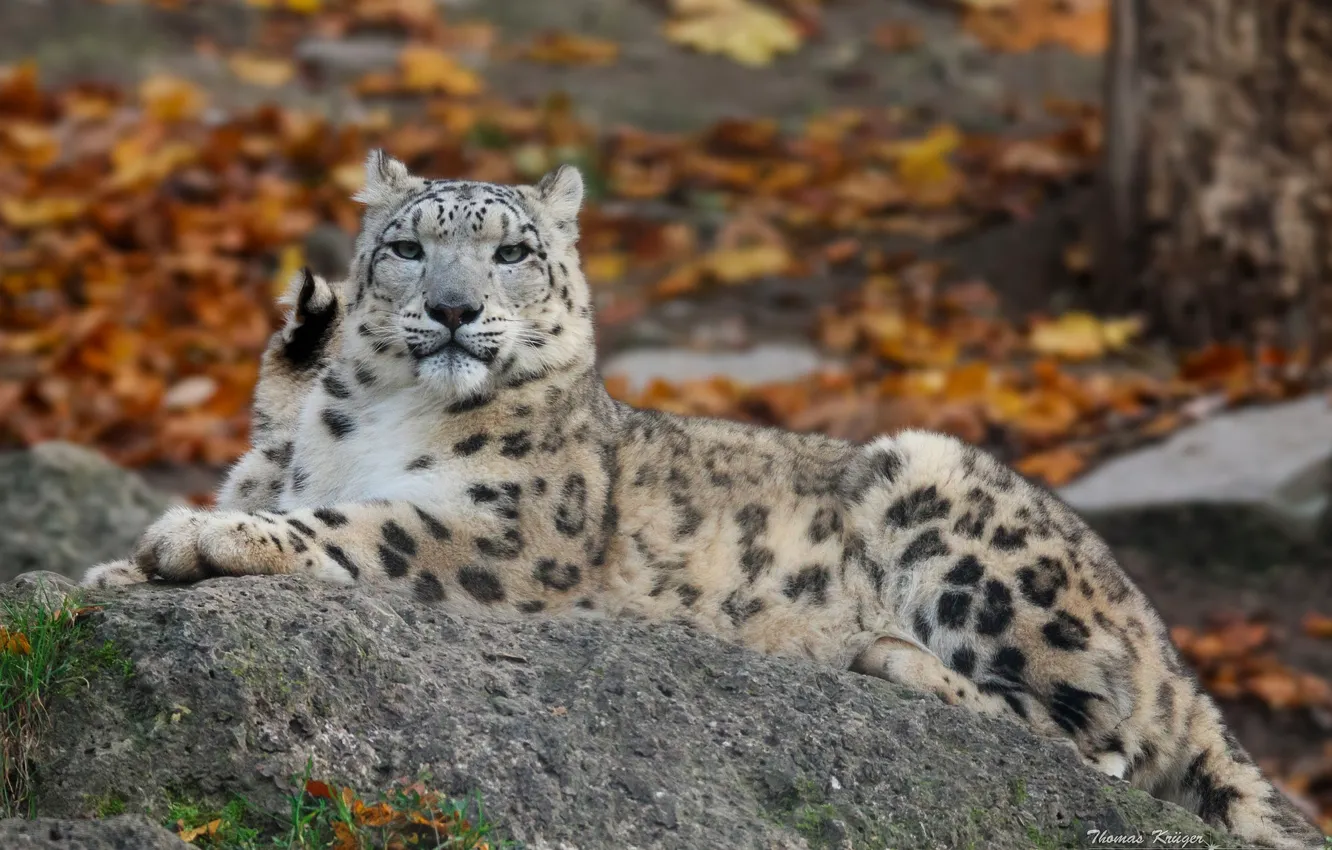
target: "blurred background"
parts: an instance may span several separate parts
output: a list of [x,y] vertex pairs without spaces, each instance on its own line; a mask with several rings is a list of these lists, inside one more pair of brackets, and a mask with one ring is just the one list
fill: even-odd
[[[1175,639],[1257,758],[1332,829],[1332,610],[1328,506],[1332,435],[1318,318],[1332,313],[1323,243],[1327,160],[1303,139],[1319,104],[1298,85],[1277,86],[1291,65],[1193,60],[1222,22],[1172,29],[1168,11],[1143,12],[1092,0],[0,0],[0,450],[59,440],[94,448],[164,489],[206,505],[222,470],[247,448],[248,407],[261,351],[280,317],[273,299],[302,264],[337,278],[345,273],[365,153],[380,145],[425,176],[530,182],[562,161],[579,165],[590,186],[580,245],[598,309],[598,351],[611,393],[639,405],[863,439],[909,426],[940,429],[981,445],[1058,492],[1092,520],[1174,627]],[[1256,16],[1297,0],[1248,1]],[[1293,35],[1258,27],[1259,47]],[[1181,16],[1209,0],[1179,0]]]

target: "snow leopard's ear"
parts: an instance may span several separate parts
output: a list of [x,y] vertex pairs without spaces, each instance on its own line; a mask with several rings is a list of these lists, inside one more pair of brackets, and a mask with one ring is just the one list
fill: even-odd
[[382,206],[408,192],[419,179],[412,176],[404,163],[388,155],[381,149],[375,149],[368,155],[365,166],[366,174],[365,185],[353,195],[352,199],[371,207]]
[[578,215],[584,196],[584,180],[579,170],[574,166],[565,164],[541,178],[536,187],[537,194],[558,228],[573,233],[577,232]]

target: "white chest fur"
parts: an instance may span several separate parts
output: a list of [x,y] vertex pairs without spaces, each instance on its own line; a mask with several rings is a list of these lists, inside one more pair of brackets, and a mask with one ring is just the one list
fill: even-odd
[[[304,478],[298,492],[289,486],[284,492],[281,503],[282,510],[379,499],[402,500],[445,508],[461,507],[466,487],[461,478],[462,464],[440,443],[439,409],[405,392],[375,400],[373,406],[357,406],[348,402],[336,402],[319,390],[312,392],[302,412],[293,460],[294,474]],[[350,417],[351,429],[337,437],[324,419],[329,408]]]

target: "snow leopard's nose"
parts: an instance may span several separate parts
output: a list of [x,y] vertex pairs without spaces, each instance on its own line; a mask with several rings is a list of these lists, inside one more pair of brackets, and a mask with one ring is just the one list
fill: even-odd
[[432,304],[428,302],[425,306],[425,311],[432,319],[453,331],[457,330],[463,325],[472,323],[478,319],[482,311],[482,305]]

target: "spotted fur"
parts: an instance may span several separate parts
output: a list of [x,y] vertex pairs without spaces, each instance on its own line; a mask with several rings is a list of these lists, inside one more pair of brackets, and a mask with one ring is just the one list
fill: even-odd
[[[378,153],[368,162],[363,225],[343,301],[298,297],[295,318],[270,347],[257,397],[255,451],[232,472],[217,511],[172,510],[144,535],[129,565],[90,571],[88,584],[149,579],[191,581],[222,575],[305,573],[340,583],[398,583],[425,603],[525,617],[595,614],[684,620],[751,647],[888,679],[983,713],[1011,717],[1073,744],[1087,762],[1163,799],[1174,800],[1257,847],[1320,847],[1320,834],[1252,763],[1172,648],[1166,628],[1099,538],[1061,502],[975,448],[940,434],[910,431],[862,444],[630,408],[609,398],[595,369],[590,298],[575,248],[582,178],[567,167],[529,188],[425,179]],[[280,361],[329,302],[336,320],[302,367]],[[279,473],[277,499],[267,493]]]

